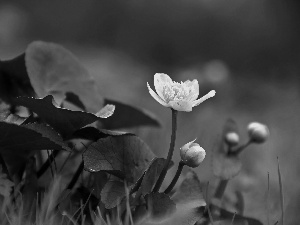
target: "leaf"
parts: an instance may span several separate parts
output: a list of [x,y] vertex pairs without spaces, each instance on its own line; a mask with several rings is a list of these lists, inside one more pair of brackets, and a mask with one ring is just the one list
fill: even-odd
[[234,132],[238,133],[237,125],[236,124],[234,120],[230,119],[228,119],[225,124],[223,128],[222,139],[220,142],[219,147],[215,150],[213,151],[212,162],[213,171],[214,175],[218,177],[223,180],[227,180],[232,178],[236,176],[240,172],[242,165],[238,156],[238,154],[228,154],[228,147],[226,143],[225,142],[225,135],[229,132]]
[[[139,193],[143,195],[147,194],[151,191],[159,176],[163,168],[166,159],[162,158],[154,158],[148,168],[146,172],[142,181],[141,186],[139,190]],[[172,161],[169,168],[174,164]]]
[[25,55],[24,53],[10,60],[0,61],[0,98],[11,105],[13,98],[20,96],[34,96],[34,91],[32,87],[26,70],[25,63]]
[[[185,178],[171,199],[176,203],[176,211],[175,211],[161,219],[159,222],[150,217],[140,223],[144,225],[152,225],[156,224],[165,225],[193,225],[203,217],[206,204],[203,198],[202,190],[201,189],[200,182],[195,172],[190,170],[187,174]],[[154,205],[159,209],[163,210],[164,205],[161,202],[162,206],[160,209],[158,205]]]
[[110,209],[116,207],[126,195],[125,186],[124,187],[124,182],[116,181],[108,181],[104,187],[101,192],[101,200],[104,204],[106,209]]
[[238,156],[236,155],[228,155],[221,153],[217,153],[213,155],[213,169],[214,175],[222,179],[223,180],[227,180],[232,178],[236,176],[240,172],[242,165],[240,160]]
[[48,125],[44,124],[32,123],[28,124],[26,124],[22,125],[22,126],[30,129],[42,134],[43,137],[47,138],[52,141],[52,142],[57,144],[63,148],[64,150],[71,151],[70,147],[64,142],[62,138],[53,128]]
[[135,183],[139,178],[145,170],[150,162],[154,157],[154,155],[148,146],[138,137],[134,135],[130,134],[122,134],[124,135],[111,136],[105,137],[107,138],[102,138],[90,145],[87,149],[83,154],[83,157],[85,169],[91,172],[105,171],[115,175],[122,179],[126,179],[129,185]]
[[124,132],[117,131],[113,131],[102,129],[98,129],[94,127],[90,127],[86,126],[88,127],[84,127],[74,132],[71,138],[78,138],[85,139],[89,140],[96,141],[101,138],[104,138],[110,136],[114,136],[127,134]]
[[[24,97],[20,97],[15,100],[15,104],[24,106],[28,108],[34,112],[47,123],[57,131],[61,134],[64,139],[71,136],[75,131],[102,118],[103,115],[99,114],[97,116],[94,114],[81,111],[72,111],[67,109],[61,108],[57,105],[52,96],[47,96],[43,99],[39,99]],[[104,116],[106,116],[107,112],[104,112]]]
[[[36,128],[36,131],[31,129],[34,125],[19,126],[14,124],[4,122],[0,122],[0,134],[1,132],[0,141],[0,152],[4,159],[7,165],[11,171],[10,173],[11,175],[18,171],[22,167],[23,167],[27,159],[34,154],[36,150],[54,149],[57,150],[70,150],[63,145],[59,144],[59,138],[54,136],[54,132],[52,138],[50,135],[51,132],[48,130],[49,134],[43,133],[39,133],[41,130],[41,128]],[[49,128],[45,128],[46,131]]]
[[162,220],[166,218],[170,215],[174,213],[176,210],[176,204],[171,200],[169,196],[163,193],[159,193],[158,192],[154,193],[151,193],[146,195],[145,198],[147,202],[148,206],[148,209],[150,213],[152,221],[153,220]]
[[155,126],[159,128],[160,124],[156,118],[149,112],[143,109],[139,109],[117,101],[105,99],[104,104],[110,104],[115,105],[116,109],[113,115],[109,118],[105,120],[101,121],[105,129],[111,129],[128,128],[138,126]]
[[39,41],[33,41],[27,48],[25,52],[25,62],[30,81],[37,95],[42,98],[48,95],[54,95],[56,101],[60,98],[62,99],[66,92],[71,92],[79,96],[79,99],[84,103],[87,110],[94,113],[98,111],[99,108],[103,106],[103,98],[99,93],[94,79],[84,67],[72,53],[58,44],[50,43]]
[[185,178],[180,185],[178,189],[172,197],[172,201],[173,200],[178,204],[187,204],[191,207],[195,207],[194,208],[202,206],[206,206],[206,202],[205,202],[200,182],[197,175],[194,171],[190,170],[189,170],[185,176]]

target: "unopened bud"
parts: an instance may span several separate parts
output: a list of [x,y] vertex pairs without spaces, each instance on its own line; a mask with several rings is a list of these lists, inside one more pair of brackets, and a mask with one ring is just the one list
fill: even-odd
[[257,143],[262,143],[266,141],[270,133],[269,134],[269,130],[267,126],[263,124],[257,122],[253,122],[249,124],[247,130],[248,128],[248,133],[251,141]]
[[230,132],[225,135],[225,139],[226,143],[230,146],[235,146],[239,144],[239,135],[235,132]]
[[183,162],[186,165],[193,168],[198,167],[204,159],[206,154],[205,150],[201,147],[200,146],[199,144],[193,142],[197,139],[186,144],[180,148],[180,155]]

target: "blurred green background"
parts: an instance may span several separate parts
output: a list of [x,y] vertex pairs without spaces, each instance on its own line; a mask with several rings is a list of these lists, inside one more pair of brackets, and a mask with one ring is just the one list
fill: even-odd
[[[200,86],[200,96],[212,89],[216,89],[216,96],[197,107],[190,113],[179,113],[177,148],[197,137],[197,141],[207,152],[208,156],[203,165],[196,169],[202,181],[210,181],[211,186],[216,185],[210,168],[212,151],[217,145],[223,125],[228,117],[235,119],[239,126],[242,143],[247,141],[246,127],[249,122],[258,121],[269,125],[271,135],[266,144],[250,146],[242,155],[243,167],[241,174],[230,182],[227,192],[229,197],[237,190],[242,191],[245,198],[246,207],[245,214],[266,221],[266,205],[267,173],[270,173],[271,194],[270,210],[273,223],[280,218],[279,192],[276,157],[279,157],[282,171],[285,199],[286,223],[293,224],[299,220],[300,196],[299,166],[300,156],[300,105],[299,80],[300,64],[300,1],[262,0],[155,0],[149,1],[139,0],[89,0],[85,1],[67,0],[39,1],[29,0],[1,0],[0,5],[0,59],[9,59],[23,52],[28,44],[35,40],[49,41],[61,44],[73,52],[96,79],[102,94],[111,98],[148,109],[157,115],[163,125],[162,129],[140,128],[135,130],[151,147],[158,156],[166,157],[170,133],[170,110],[161,106],[150,96],[146,87],[148,81],[153,88],[153,75],[158,72],[167,73],[175,80],[198,79]],[[179,162],[179,154],[175,152],[174,161]],[[175,174],[175,168],[170,172]]]

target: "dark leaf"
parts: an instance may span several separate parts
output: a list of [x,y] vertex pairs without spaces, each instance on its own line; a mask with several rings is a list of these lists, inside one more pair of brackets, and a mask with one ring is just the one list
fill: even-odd
[[0,61],[0,98],[11,105],[13,98],[20,96],[34,96],[34,91],[32,87],[26,70],[25,63],[25,55],[24,53],[10,60],[4,61]]
[[84,67],[72,53],[58,44],[50,43],[39,41],[35,41],[30,44],[26,50],[25,55],[26,68],[32,85],[39,98],[49,95],[53,95],[57,98],[63,99],[66,92],[71,92],[77,95],[84,104],[88,111],[95,113],[103,106],[103,98],[99,93],[94,79]]
[[24,97],[20,97],[15,100],[15,104],[24,106],[28,108],[34,112],[47,123],[51,126],[62,135],[63,138],[67,138],[71,136],[75,131],[102,118],[102,115],[100,114],[97,116],[94,114],[81,111],[72,111],[67,109],[61,108],[56,104],[52,96],[47,96],[43,99],[39,99]]
[[138,109],[129,105],[112,100],[105,99],[104,104],[107,105],[105,104],[115,105],[116,108],[114,113],[110,118],[101,121],[105,129],[113,129],[126,128],[140,126],[154,126],[159,127],[160,125],[157,119],[149,112],[143,109]]
[[138,180],[154,157],[154,155],[148,146],[138,137],[134,135],[130,134],[123,134],[125,135],[110,136],[100,139],[96,142],[90,145],[87,150],[83,153],[83,157],[85,169],[91,172],[105,171],[115,175],[122,179],[126,179],[130,186]]
[[150,211],[151,219],[156,220],[163,220],[167,218],[176,211],[176,204],[171,200],[169,196],[163,193],[159,193],[158,192],[154,193],[151,193],[146,195],[145,198],[147,202],[149,213]]
[[84,127],[78,130],[73,133],[72,138],[78,138],[85,139],[89,140],[96,141],[101,138],[104,138],[110,136],[114,136],[127,134],[125,132],[113,131],[103,129],[99,129],[92,127]]
[[59,136],[52,131],[49,131],[50,128],[44,128],[44,132],[41,131],[42,129],[39,124],[34,131],[33,129],[35,125],[24,126],[20,126],[4,122],[0,122],[0,134],[1,132],[0,141],[0,151],[7,165],[11,171],[10,173],[11,175],[18,171],[21,167],[25,165],[26,160],[35,153],[36,150],[54,149],[57,150],[70,150],[66,146],[59,141]]
[[108,181],[105,185],[101,192],[101,201],[104,203],[105,207],[105,208],[110,209],[116,207],[126,195],[125,186],[124,187],[124,182],[116,181]]

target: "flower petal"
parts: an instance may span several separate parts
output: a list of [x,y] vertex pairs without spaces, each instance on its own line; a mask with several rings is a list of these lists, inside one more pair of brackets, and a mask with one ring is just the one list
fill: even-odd
[[155,100],[161,104],[166,107],[168,107],[170,106],[166,103],[165,102],[162,98],[161,100],[161,97],[160,97],[153,91],[147,81],[147,86],[150,94]]
[[155,89],[159,97],[160,96],[164,101],[165,99],[163,93],[163,87],[167,85],[171,85],[173,82],[171,78],[166,74],[160,73],[156,73],[154,76],[154,83]]
[[197,106],[198,105],[208,99],[214,96],[215,96],[216,93],[215,90],[210,91],[208,94],[207,94],[200,98],[200,99],[193,101],[192,106],[193,107]]
[[181,101],[171,101],[168,103],[174,110],[181,111],[189,112],[192,111],[192,103],[194,102],[187,101],[183,100],[185,101],[179,100]]
[[187,101],[192,101],[196,100],[199,94],[199,85],[197,80],[195,79],[192,81],[188,81],[190,80],[183,82],[185,83],[187,87],[189,87],[191,91],[190,93],[187,97]]

